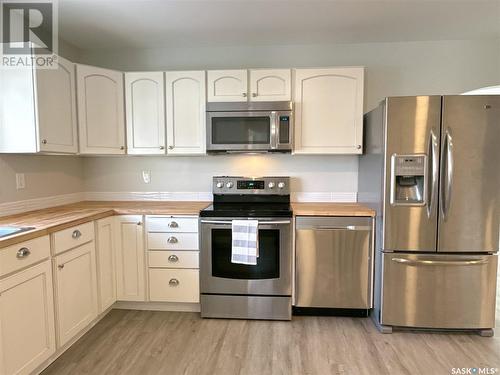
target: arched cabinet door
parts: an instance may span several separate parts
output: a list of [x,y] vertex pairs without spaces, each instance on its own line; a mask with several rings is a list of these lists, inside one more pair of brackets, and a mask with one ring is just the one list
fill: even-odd
[[256,69],[254,70],[250,70],[249,74],[250,98],[251,101],[291,101],[291,69]]
[[80,143],[80,154],[125,154],[124,96],[123,73],[118,71],[77,64],[77,94],[79,129]]
[[135,72],[131,73],[125,73],[125,82],[127,145],[127,154],[165,154],[165,129],[164,76],[163,72]]
[[248,99],[248,74],[247,70],[215,70],[207,72],[207,102],[246,102]]
[[39,136],[40,152],[67,153],[78,153],[77,134],[76,101],[75,98],[76,94],[74,64],[62,57],[58,57],[58,65],[57,69],[43,69],[36,70],[37,79],[36,84],[38,115]]
[[295,74],[294,102],[295,108],[295,153],[300,154],[362,154],[363,98],[364,67],[350,67],[348,68],[296,69]]
[[205,71],[178,71],[176,72],[166,72],[166,96],[167,140],[167,154],[171,155],[180,154],[205,154],[206,146],[206,120]]

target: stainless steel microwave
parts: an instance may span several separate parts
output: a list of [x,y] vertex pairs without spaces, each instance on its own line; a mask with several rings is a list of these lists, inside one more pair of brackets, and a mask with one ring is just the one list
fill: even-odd
[[232,152],[291,152],[293,144],[293,115],[292,102],[219,102],[207,103],[207,152],[211,153]]

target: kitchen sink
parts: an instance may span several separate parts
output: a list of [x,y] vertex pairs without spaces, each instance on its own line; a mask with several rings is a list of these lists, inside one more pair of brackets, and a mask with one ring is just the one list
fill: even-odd
[[0,226],[0,238],[7,237],[16,234],[34,229],[36,228],[32,227],[20,227],[4,226]]

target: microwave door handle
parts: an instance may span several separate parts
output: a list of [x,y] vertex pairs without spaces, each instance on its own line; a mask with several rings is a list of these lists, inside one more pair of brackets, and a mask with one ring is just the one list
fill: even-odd
[[277,116],[275,111],[270,112],[270,120],[271,130],[270,128],[271,134],[270,138],[271,144],[271,149],[276,149],[278,145],[278,131],[277,120]]

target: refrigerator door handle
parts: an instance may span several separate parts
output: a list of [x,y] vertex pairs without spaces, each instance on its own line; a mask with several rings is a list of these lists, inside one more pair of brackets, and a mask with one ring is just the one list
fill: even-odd
[[480,265],[488,263],[488,259],[471,259],[451,261],[429,260],[415,260],[403,258],[391,258],[391,261],[402,264],[413,265],[418,265],[441,266],[454,266],[461,265],[459,266],[474,265]]
[[442,211],[443,219],[446,221],[450,207],[452,190],[453,174],[454,163],[453,154],[453,139],[449,128],[447,128],[445,132],[445,151],[446,155],[443,153],[444,164],[443,173],[445,173],[444,180],[444,186],[442,190]]
[[436,194],[438,179],[438,165],[439,161],[438,150],[438,143],[437,136],[432,128],[429,135],[429,141],[428,150],[430,159],[428,163],[429,169],[431,170],[427,172],[430,174],[430,181],[429,188],[427,194],[427,216],[430,218],[432,215],[434,210],[436,199]]

